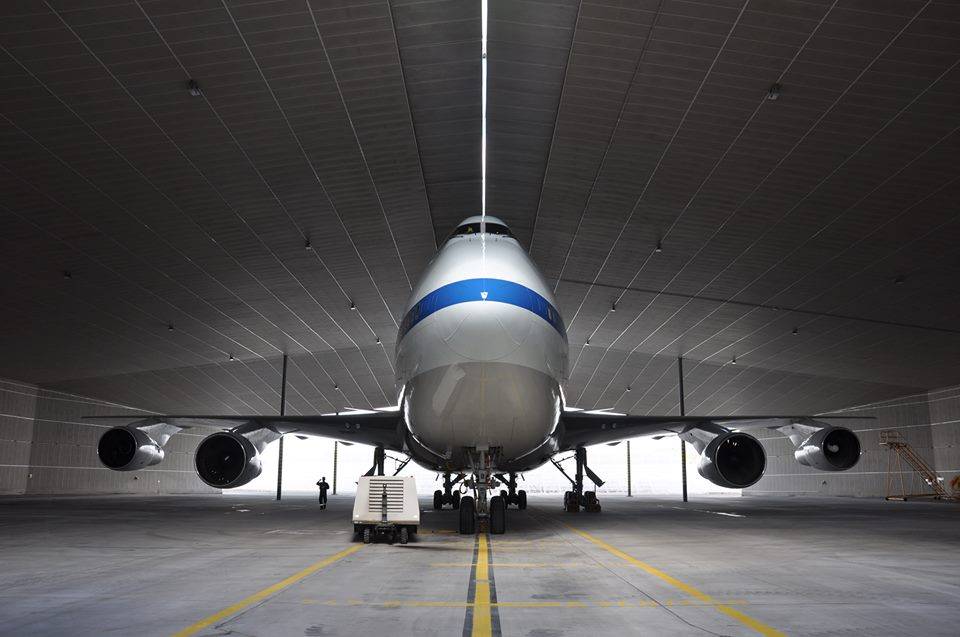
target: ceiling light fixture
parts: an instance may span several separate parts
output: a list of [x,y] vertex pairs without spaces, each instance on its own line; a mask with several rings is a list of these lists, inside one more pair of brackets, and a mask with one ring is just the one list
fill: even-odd
[[191,78],[187,83],[187,87],[190,95],[194,97],[199,97],[203,95],[203,93],[197,81]]
[[230,354],[229,355],[229,359],[230,361],[234,361],[235,359],[234,355],[232,353]]
[[309,251],[313,250],[312,243],[311,245],[311,240],[307,237],[304,244],[305,250]]
[[378,337],[376,337],[376,343],[379,344],[381,343],[381,339]]
[[627,386],[626,388],[626,392],[630,392],[632,391],[632,387],[631,386]]
[[349,309],[354,311],[356,310],[356,306],[354,302],[352,300],[350,303]]
[[799,333],[799,329],[798,327],[794,327],[792,333],[794,335],[798,335]]
[[481,16],[482,20],[481,33],[481,81],[482,113],[481,136],[481,180],[482,184],[481,203],[481,232],[485,232],[486,202],[486,172],[487,138],[487,51],[488,15],[488,0],[481,0]]
[[737,363],[737,357],[734,355],[731,361],[731,365],[736,365]]
[[334,391],[335,390],[339,390],[339,388],[338,384],[335,383],[333,386]]
[[768,90],[766,98],[767,100],[774,101],[778,100],[781,94],[782,89],[782,85],[779,83],[773,83]]
[[658,240],[655,249],[655,253],[661,253],[662,251],[662,244],[660,240]]
[[615,301],[611,306],[610,312],[616,312],[616,307],[617,309],[616,303]]
[[168,331],[172,331],[174,330],[174,326],[172,324],[168,324]]
[[898,285],[903,284],[905,280],[903,276],[896,276],[893,281],[894,283]]
[[63,278],[67,279],[71,279],[72,275],[71,271],[67,270],[62,271]]

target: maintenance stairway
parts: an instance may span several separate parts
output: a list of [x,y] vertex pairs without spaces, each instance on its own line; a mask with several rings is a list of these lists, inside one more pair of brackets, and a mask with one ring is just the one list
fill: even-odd
[[[934,470],[897,431],[880,431],[880,444],[887,447],[890,451],[887,464],[886,495],[886,500],[905,500],[915,498],[954,499],[960,499],[960,494],[951,494],[945,489],[942,478],[938,476]],[[903,462],[907,463],[926,485],[931,489],[933,493],[909,493],[904,480]],[[895,476],[899,476],[899,493],[893,493],[896,480]],[[914,482],[914,476],[911,475],[910,484],[912,488]]]

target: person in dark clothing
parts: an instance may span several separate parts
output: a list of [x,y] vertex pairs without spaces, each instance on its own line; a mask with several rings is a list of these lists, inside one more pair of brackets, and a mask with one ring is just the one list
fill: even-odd
[[329,484],[325,481],[325,477],[323,477],[316,483],[319,489],[319,504],[321,505],[321,509],[325,509],[327,501],[327,492],[329,488]]

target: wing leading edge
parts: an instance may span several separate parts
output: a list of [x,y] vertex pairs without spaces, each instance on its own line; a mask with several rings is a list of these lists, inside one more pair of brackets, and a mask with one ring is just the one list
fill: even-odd
[[636,437],[680,434],[688,430],[701,427],[726,426],[735,429],[777,428],[800,422],[806,422],[811,420],[860,419],[865,417],[823,415],[813,416],[766,415],[746,416],[659,416],[621,415],[610,413],[564,412],[560,419],[562,430],[559,442],[561,451],[567,451],[582,446],[616,442]]
[[278,434],[295,434],[301,436],[322,437],[383,447],[388,450],[401,451],[404,443],[403,419],[399,412],[343,412],[338,414],[297,416],[259,415],[180,415],[146,414],[114,416],[94,416],[86,418],[93,420],[126,421],[140,428],[162,423],[184,429],[196,426],[212,427],[224,430],[234,430],[244,435],[249,435],[258,430],[265,429]]

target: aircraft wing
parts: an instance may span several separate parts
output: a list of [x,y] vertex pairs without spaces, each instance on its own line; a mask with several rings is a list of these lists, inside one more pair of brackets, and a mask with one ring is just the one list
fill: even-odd
[[625,415],[610,413],[572,411],[563,413],[560,419],[562,430],[559,441],[560,451],[568,451],[580,446],[615,442],[632,438],[647,436],[655,437],[678,434],[686,430],[706,425],[718,425],[732,429],[741,430],[764,428],[775,428],[812,419],[827,420],[842,418],[865,418],[861,416],[833,416],[828,414],[815,416],[762,415],[750,416],[669,416]]
[[274,434],[294,434],[300,436],[322,437],[383,447],[388,450],[402,451],[404,436],[403,418],[399,412],[347,412],[333,414],[296,416],[262,415],[178,415],[144,414],[116,416],[92,416],[87,418],[93,420],[128,421],[140,428],[163,424],[174,427],[174,431],[199,426],[212,427],[225,430],[234,429],[245,435],[261,430],[268,430]]

